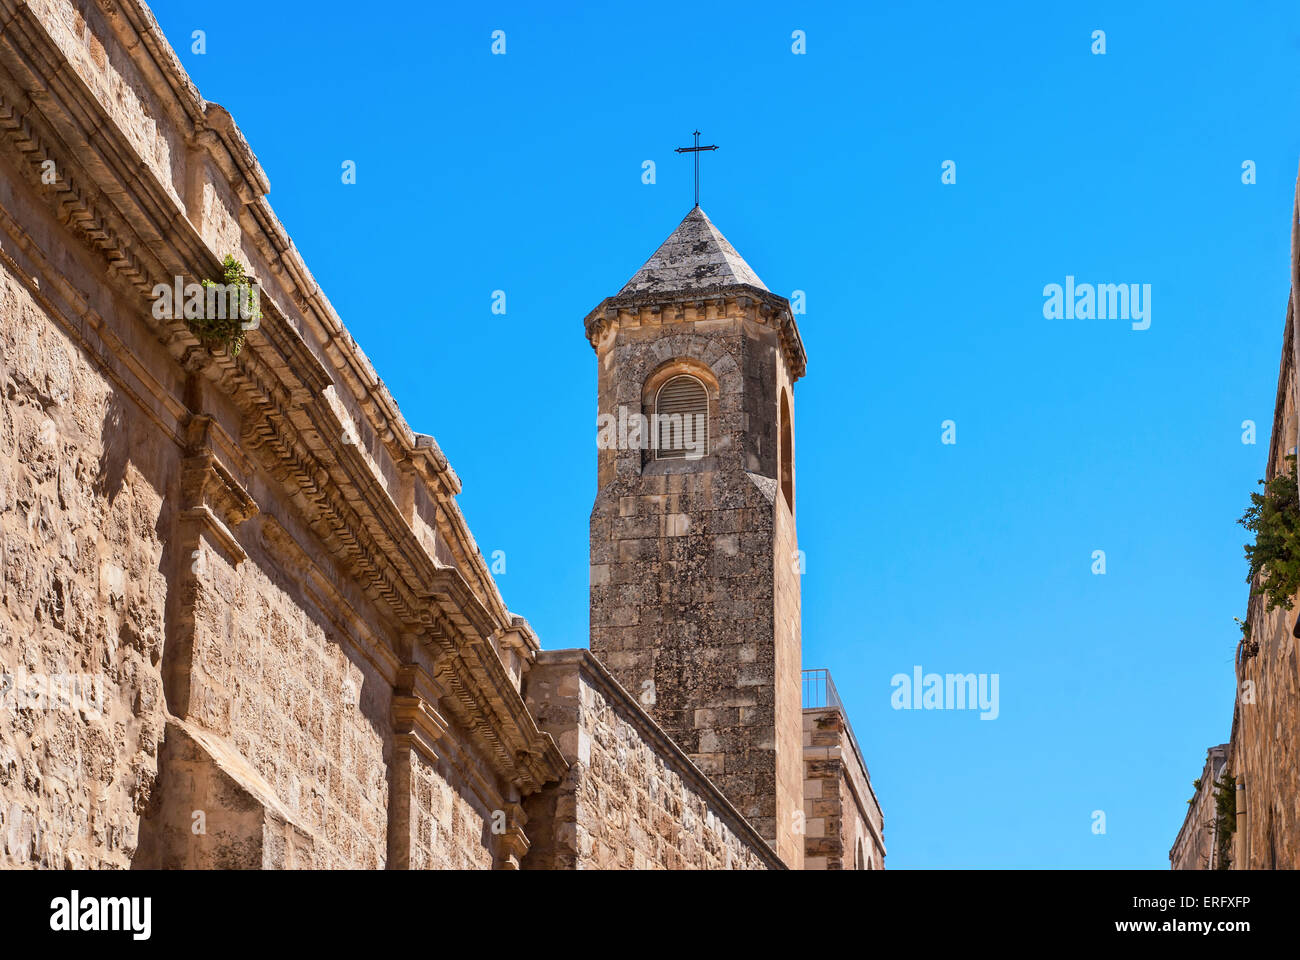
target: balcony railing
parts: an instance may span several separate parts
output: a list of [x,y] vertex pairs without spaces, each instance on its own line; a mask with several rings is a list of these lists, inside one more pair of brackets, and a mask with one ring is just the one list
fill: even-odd
[[843,713],[843,706],[828,669],[804,669],[802,673],[803,692],[802,693],[803,709],[817,709],[829,707],[838,707]]
[[870,775],[847,712],[839,696],[829,671],[823,668],[807,669],[802,671],[802,709],[837,709],[842,716],[846,733],[859,762],[870,783]]

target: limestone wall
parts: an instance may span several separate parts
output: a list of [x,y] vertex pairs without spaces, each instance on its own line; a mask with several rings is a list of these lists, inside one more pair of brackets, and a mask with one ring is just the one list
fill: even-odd
[[[128,865],[137,845],[139,815],[150,802],[163,726],[163,700],[159,661],[163,644],[166,585],[160,570],[171,513],[166,494],[178,460],[174,450],[158,449],[145,456],[127,457],[123,445],[153,429],[148,420],[51,320],[27,269],[0,254],[0,562],[4,577],[0,602],[0,866],[95,867]],[[8,172],[0,164],[0,206],[11,215],[29,210]],[[87,678],[79,701],[59,702],[60,678]]]
[[495,864],[490,834],[492,811],[470,791],[457,786],[458,779],[452,770],[418,754],[412,763],[414,773],[410,788],[417,815],[412,824],[409,869],[490,869]]
[[1169,855],[1172,870],[1196,870],[1213,869],[1216,863],[1215,834],[1216,805],[1215,798],[1215,783],[1224,771],[1227,760],[1227,744],[1210,748],[1207,752],[1207,760],[1189,803],[1185,819]]
[[366,637],[364,645],[302,587],[306,571],[296,566],[283,529],[267,514],[246,523],[242,543],[252,552],[236,567],[205,537],[200,539],[199,575],[182,579],[196,592],[188,715],[205,729],[225,738],[274,791],[274,795],[307,831],[319,838],[316,866],[377,868],[384,864],[387,826],[387,766],[391,685],[359,651],[384,642],[382,637]]
[[803,709],[804,770],[803,799],[805,818],[805,868],[823,870],[856,869],[884,869],[886,850],[883,838],[883,815],[868,774],[850,739],[843,713],[836,707]]
[[[0,689],[15,695],[50,677],[90,676],[98,696],[93,705],[0,702],[0,865],[219,867],[379,867],[516,866],[524,846],[519,801],[566,769],[557,749],[527,716],[519,690],[538,644],[524,622],[507,610],[454,500],[461,484],[431,437],[413,432],[315,282],[265,199],[268,180],[228,113],[199,96],[144,5],[135,0],[0,0],[0,545],[5,567],[0,613]],[[236,256],[261,283],[263,319],[239,352],[199,340],[185,323],[153,311],[156,285],[216,276],[227,253]]]
[[[609,488],[593,522],[593,585],[606,562],[608,594],[593,597],[602,640],[627,677],[658,682],[662,708],[703,773],[596,661],[581,651],[542,657],[528,624],[507,610],[455,501],[461,484],[431,436],[414,433],[307,269],[266,200],[269,182],[229,114],[200,96],[139,0],[0,0],[0,543],[5,567],[0,609],[0,678],[91,676],[94,704],[0,704],[0,865],[151,867],[780,867],[763,834],[775,838],[788,865],[803,855],[792,834],[798,791],[798,582],[786,555],[795,546],[792,514],[778,492],[776,427],[774,417],[783,348],[771,305],[729,302],[742,316],[712,316],[728,347],[669,336],[631,350],[641,364],[665,349],[713,366],[720,384],[718,470],[661,474],[647,487]],[[216,276],[230,253],[261,283],[263,318],[239,352],[200,340],[185,322],[153,311],[156,286]],[[628,625],[664,640],[658,660],[636,662]]]
[[542,651],[527,680],[527,700],[540,725],[554,736],[571,768],[563,781],[528,798],[524,803],[533,846],[523,861],[524,869],[778,869],[782,864],[772,849],[593,657],[586,650]]
[[631,445],[600,451],[597,491],[590,521],[591,579],[591,650],[792,866],[799,867],[803,846],[792,830],[800,799],[799,701],[800,651],[798,574],[794,568],[795,524],[778,485],[778,407],[781,390],[789,387],[774,305],[747,292],[678,298],[681,302],[645,304],[607,301],[602,308],[610,326],[593,337],[598,359],[598,410],[612,416],[651,411],[657,384],[681,371],[702,380],[710,397],[709,455],[695,460],[654,460],[651,453]]
[[[1234,866],[1242,868],[1300,868],[1300,654],[1294,630],[1300,609],[1267,611],[1263,596],[1250,597],[1246,618],[1251,628],[1250,641],[1239,647],[1236,666],[1238,691],[1230,748],[1230,768],[1238,779],[1238,829],[1234,844]],[[1287,468],[1285,457],[1294,451],[1297,423],[1294,314],[1288,309],[1268,465],[1269,478]]]
[[[804,769],[802,735],[802,674],[801,595],[802,558],[798,551],[795,517],[779,485],[774,485],[773,522],[773,625],[775,634],[773,676],[774,727],[777,843],[789,867],[802,870],[804,847],[794,826],[803,807]],[[781,370],[783,389],[790,390]]]

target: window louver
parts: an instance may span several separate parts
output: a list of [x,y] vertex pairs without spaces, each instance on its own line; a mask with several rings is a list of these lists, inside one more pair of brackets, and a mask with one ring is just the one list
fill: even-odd
[[683,375],[672,378],[662,385],[656,397],[654,431],[656,442],[656,459],[694,459],[707,454],[708,396],[703,384],[695,377]]

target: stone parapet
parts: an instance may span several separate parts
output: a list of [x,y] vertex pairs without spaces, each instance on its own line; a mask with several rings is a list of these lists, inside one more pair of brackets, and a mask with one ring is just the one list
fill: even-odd
[[784,863],[765,840],[595,657],[585,650],[542,651],[527,679],[526,696],[541,728],[554,737],[571,768],[563,779],[524,800],[533,846],[523,861],[524,869],[719,869],[781,869]]

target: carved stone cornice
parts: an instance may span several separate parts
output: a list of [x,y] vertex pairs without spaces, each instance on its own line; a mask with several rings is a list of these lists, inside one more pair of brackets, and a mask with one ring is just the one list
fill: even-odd
[[258,505],[213,451],[210,435],[214,428],[212,417],[197,414],[190,419],[187,429],[187,456],[181,461],[181,517],[185,520],[197,521],[238,564],[247,558],[247,553],[231,529],[249,519],[258,512]]
[[187,429],[188,455],[182,462],[181,493],[186,506],[208,506],[228,524],[236,525],[248,520],[258,512],[258,505],[213,451],[209,435],[213,427],[213,419],[205,414],[192,417]]
[[432,762],[438,759],[436,745],[448,731],[449,723],[437,710],[436,705],[439,695],[435,682],[418,665],[409,663],[399,668],[399,673],[392,700],[392,718],[395,741],[417,750]]
[[500,630],[496,636],[497,641],[502,648],[515,652],[522,660],[530,662],[534,659],[537,652],[541,649],[539,640],[526,619],[518,615],[512,615],[510,626]]
[[788,299],[747,284],[713,287],[707,293],[693,292],[666,296],[649,294],[632,294],[606,298],[585,317],[584,325],[586,335],[594,350],[618,325],[641,326],[666,326],[677,323],[726,319],[743,319],[776,329],[791,382],[796,381],[806,373],[807,356]]
[[[436,680],[447,693],[443,703],[475,742],[506,771],[506,779],[526,795],[548,783],[562,778],[568,766],[550,734],[539,729],[490,643],[481,635],[468,643],[456,641],[460,628],[445,614],[438,618],[425,641],[434,659]],[[447,583],[455,579],[454,571],[448,571]],[[434,599],[445,604],[446,596]]]
[[502,812],[505,818],[504,831],[495,835],[496,848],[495,853],[497,869],[518,870],[523,858],[532,845],[524,830],[528,818],[522,806],[517,803],[508,803]]

